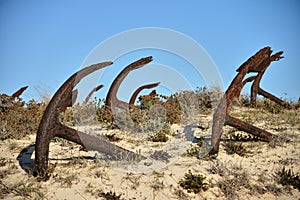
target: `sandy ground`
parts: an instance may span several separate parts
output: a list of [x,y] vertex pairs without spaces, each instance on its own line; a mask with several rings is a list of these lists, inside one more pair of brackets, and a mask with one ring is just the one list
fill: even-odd
[[[114,143],[134,152],[138,152],[148,157],[139,163],[118,162],[105,159],[99,152],[89,152],[81,151],[79,146],[59,139],[52,142],[50,148],[50,163],[56,165],[50,179],[46,182],[38,182],[21,167],[31,167],[34,157],[34,150],[35,134],[20,140],[6,140],[2,142],[0,149],[1,164],[0,169],[0,179],[2,184],[17,189],[12,191],[7,195],[1,195],[5,199],[99,199],[105,199],[103,194],[110,192],[116,196],[120,194],[120,199],[234,199],[300,199],[300,192],[292,187],[285,187],[275,182],[275,171],[281,170],[284,165],[287,169],[292,169],[296,173],[300,173],[300,137],[299,124],[288,124],[284,121],[277,120],[270,122],[267,116],[260,116],[266,120],[253,123],[265,128],[271,132],[289,139],[289,142],[281,141],[268,143],[260,141],[254,141],[242,142],[249,152],[244,157],[236,154],[230,155],[226,152],[223,145],[224,141],[221,141],[220,151],[217,159],[200,159],[186,155],[187,150],[196,144],[188,140],[184,131],[188,130],[195,136],[207,136],[208,130],[203,130],[196,128],[176,125],[172,125],[172,135],[167,143],[156,143],[145,140],[141,142],[139,136],[134,135],[115,130],[106,130],[99,127],[75,127],[79,130],[101,134],[115,134],[122,139]],[[192,173],[206,176],[205,182],[209,183],[209,189],[196,194],[188,192],[177,184],[190,169]],[[157,151],[163,151],[168,153],[167,157],[156,157],[152,155]],[[232,131],[231,127],[224,127],[224,133]],[[21,192],[24,196],[19,196]],[[206,120],[204,116],[202,121]]]

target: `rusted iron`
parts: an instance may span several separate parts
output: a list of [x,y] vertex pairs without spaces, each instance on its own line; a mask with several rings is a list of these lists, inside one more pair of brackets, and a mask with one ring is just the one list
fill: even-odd
[[150,89],[156,87],[160,84],[160,82],[156,82],[158,83],[155,83],[144,85],[135,90],[135,91],[131,97],[129,102],[129,106],[133,106],[139,93],[143,90],[146,89]]
[[235,96],[238,98],[240,95],[241,91],[245,85],[249,82],[253,82],[251,81],[255,80],[256,76],[252,76],[247,78],[241,83],[243,84],[240,84],[237,88]]
[[218,154],[219,148],[220,139],[222,135],[222,127],[225,125],[229,125],[234,127],[238,129],[262,138],[268,141],[278,136],[273,134],[254,126],[235,118],[229,116],[228,112],[228,108],[231,103],[235,97],[239,96],[240,92],[245,84],[248,82],[257,80],[257,77],[250,77],[247,79],[243,80],[247,73],[252,72],[256,72],[261,73],[269,66],[272,61],[276,61],[282,59],[281,53],[283,52],[279,52],[271,56],[272,52],[271,47],[265,47],[260,50],[254,55],[241,65],[237,70],[238,73],[231,83],[226,91],[214,113],[213,117],[212,134],[212,138],[211,142],[212,148],[209,155],[214,155]]
[[12,95],[13,98],[18,98],[28,87],[29,86],[25,86],[21,88],[14,93]]
[[271,99],[269,100],[273,101],[278,104],[284,107],[289,109],[290,108],[291,108],[290,104],[284,101],[269,93],[259,87],[258,90],[258,94],[259,94],[265,97],[266,98]]
[[104,62],[102,63],[96,64],[85,68],[77,72],[70,77],[57,91],[52,98],[47,106],[40,123],[38,129],[36,138],[35,153],[35,166],[34,175],[43,177],[47,179],[48,171],[48,167],[49,145],[51,141],[54,137],[58,137],[63,138],[81,145],[88,150],[96,150],[106,154],[114,159],[124,159],[129,160],[138,158],[136,154],[123,148],[118,146],[111,143],[103,136],[97,137],[90,135],[84,133],[73,129],[62,124],[59,119],[59,114],[65,111],[67,107],[72,106],[74,102],[74,95],[77,96],[77,91],[73,89],[80,80],[89,74],[97,70],[108,66],[112,64],[112,62]]
[[92,89],[83,102],[83,104],[87,104],[92,95],[99,90],[105,86],[102,85],[100,85]]
[[[248,73],[252,72],[256,72],[259,73],[255,76],[252,76],[244,80],[242,84],[239,87],[236,92],[236,97],[239,97],[240,93],[242,89],[246,83],[254,81],[251,87],[251,98],[250,102],[253,107],[257,106],[256,105],[256,101],[257,97],[258,94],[263,96],[286,108],[290,108],[290,105],[282,100],[262,89],[261,89],[259,85],[263,75],[267,69],[270,65],[272,61],[277,61],[285,57],[282,56],[283,52],[281,51],[269,57],[269,59],[265,59],[260,65],[251,67],[248,72]],[[240,68],[238,68],[238,73],[240,70]]]
[[138,69],[151,62],[152,60],[152,56],[150,56],[148,57],[142,58],[130,64],[120,72],[116,78],[114,80],[108,92],[106,99],[106,106],[110,108],[111,109],[113,109],[117,107],[119,108],[128,109],[129,105],[129,104],[125,102],[118,99],[117,97],[117,93],[120,86],[123,81],[130,72],[136,69]]
[[228,125],[234,127],[239,130],[242,131],[244,131],[250,133],[255,136],[259,137],[263,140],[268,141],[271,139],[275,138],[276,136],[269,132],[254,126],[243,121],[234,117],[227,115],[225,121],[225,125]]
[[259,85],[263,75],[269,66],[272,61],[276,61],[281,59],[284,56],[280,56],[284,53],[281,51],[271,56],[269,60],[266,64],[265,66],[262,66],[260,71],[258,71],[258,73],[251,87],[251,104],[252,106],[256,106],[256,98],[258,94],[259,94],[269,99],[274,102],[283,106],[286,108],[290,108],[289,104],[262,89],[261,89]]

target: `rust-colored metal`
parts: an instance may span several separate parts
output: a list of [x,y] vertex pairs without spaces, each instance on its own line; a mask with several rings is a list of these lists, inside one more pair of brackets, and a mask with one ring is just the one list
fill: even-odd
[[245,85],[249,82],[253,82],[251,81],[255,80],[256,76],[252,76],[247,78],[241,83],[243,84],[241,84],[237,87],[236,94],[235,96],[238,97],[240,96],[241,91]]
[[158,83],[155,83],[144,85],[135,90],[135,91],[131,97],[129,102],[129,106],[133,106],[139,93],[143,90],[146,89],[150,89],[156,87],[160,84],[160,82],[156,82]]
[[258,94],[259,94],[271,100],[280,105],[281,105],[286,108],[291,108],[290,104],[289,104],[286,102],[267,92],[259,87],[258,90]]
[[25,86],[21,88],[14,93],[13,92],[12,97],[16,98],[20,96],[28,87],[29,86]]
[[226,117],[225,124],[236,128],[241,131],[249,132],[250,131],[252,135],[259,137],[268,141],[273,138],[276,138],[276,136],[270,133],[269,132],[254,126],[245,122],[244,122],[241,120],[228,115]]
[[[269,66],[272,61],[276,61],[282,58],[281,53],[283,52],[279,52],[271,56],[272,52],[271,47],[265,47],[260,50],[254,55],[241,65],[237,70],[238,73],[231,83],[226,91],[214,113],[213,117],[212,136],[212,140],[211,142],[212,148],[210,152],[210,155],[218,154],[219,148],[220,139],[222,135],[222,127],[225,125],[229,125],[234,127],[238,129],[260,137],[268,141],[278,136],[273,134],[249,124],[233,117],[229,116],[228,112],[228,108],[231,103],[235,97],[239,96],[240,92],[245,84],[248,82],[257,80],[257,76],[248,78],[243,81],[243,80],[247,73],[252,72],[256,72],[261,73]],[[258,84],[260,80],[259,78]]]
[[128,74],[132,71],[136,69],[140,68],[149,63],[152,61],[152,56],[150,56],[148,57],[142,58],[130,64],[120,72],[116,78],[114,80],[110,88],[106,98],[106,107],[107,105],[110,109],[114,109],[111,107],[117,107],[125,109],[128,109],[129,106],[127,102],[121,101],[117,98],[117,92],[121,84]]
[[59,119],[59,114],[65,111],[67,107],[72,106],[74,102],[73,95],[77,96],[77,91],[73,90],[77,83],[83,78],[89,74],[97,70],[108,66],[112,64],[112,62],[104,62],[87,67],[79,71],[74,74],[59,88],[50,101],[44,113],[37,131],[35,150],[35,169],[34,174],[43,177],[47,177],[48,171],[48,167],[49,145],[51,141],[54,137],[60,137],[76,143],[82,145],[85,149],[92,150],[96,150],[104,153],[108,155],[114,159],[128,159],[137,158],[136,154],[121,147],[115,145],[111,143],[104,137],[97,137],[83,133],[84,132],[77,131],[62,124]]
[[[252,72],[256,72],[259,73],[255,76],[252,76],[244,80],[242,84],[239,87],[236,92],[236,97],[239,97],[241,91],[245,84],[249,82],[254,81],[251,87],[251,99],[250,101],[252,106],[254,107],[256,106],[256,102],[257,96],[258,94],[263,96],[286,108],[290,108],[290,105],[282,100],[271,94],[260,88],[259,84],[265,72],[270,65],[272,61],[277,61],[285,57],[282,56],[283,52],[281,51],[280,51],[266,59],[259,65],[251,67],[250,66],[248,73]],[[238,73],[241,69],[241,67],[237,69]]]
[[87,104],[93,94],[105,86],[101,85],[100,85],[92,89],[85,99],[83,103],[83,104]]
[[277,61],[284,57],[282,56],[283,52],[281,51],[271,56],[270,57],[269,59],[265,61],[264,65],[260,66],[260,70],[259,71],[257,70],[258,73],[252,85],[251,90],[251,105],[254,106],[256,105],[256,100],[257,94],[259,94],[285,107],[290,107],[286,103],[273,95],[261,89],[259,85],[263,75],[268,67],[269,67],[272,61]]

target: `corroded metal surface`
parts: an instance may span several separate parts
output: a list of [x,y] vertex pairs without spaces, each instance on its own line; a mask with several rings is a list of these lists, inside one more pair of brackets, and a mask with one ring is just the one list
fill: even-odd
[[[96,150],[106,154],[115,159],[121,159],[132,160],[137,158],[142,159],[143,157],[111,143],[104,137],[98,137],[92,136],[65,126],[59,122],[59,114],[65,111],[67,107],[72,106],[77,96],[78,91],[73,89],[77,83],[84,77],[97,70],[112,64],[111,62],[105,62],[88,67],[81,70],[72,75],[59,89],[55,94],[49,103],[45,111],[39,126],[36,139],[35,174],[45,176],[48,172],[48,163],[49,145],[52,138],[57,137],[63,138],[81,145],[88,150]],[[273,55],[270,47],[265,47],[252,56],[237,69],[238,73],[229,86],[221,100],[213,115],[212,138],[210,155],[214,155],[218,153],[220,140],[222,133],[222,129],[224,125],[228,125],[262,138],[268,141],[278,136],[235,118],[228,115],[228,109],[234,98],[239,96],[242,89],[246,83],[254,81],[251,90],[251,103],[255,102],[258,93],[284,106],[283,101],[261,89],[259,86],[260,81],[264,73],[272,61],[280,60],[283,52],[279,52]],[[133,105],[138,95],[143,89],[156,87],[159,83],[148,84],[140,87],[135,91],[130,100],[129,104],[118,99],[117,93],[122,82],[131,71],[142,67],[152,61],[152,57],[148,56],[132,63],[122,70],[114,80],[108,92],[106,99],[106,106],[110,109],[121,108],[128,109],[130,105]],[[104,86],[100,85],[92,90],[83,102],[87,103],[93,93]],[[251,72],[259,73],[255,76],[252,76],[244,80],[245,76]]]
[[26,86],[19,89],[19,90],[12,94],[12,98],[13,96],[15,98],[20,96],[28,87],[29,86]]
[[257,74],[253,83],[251,87],[251,105],[254,106],[256,105],[256,98],[258,94],[259,94],[279,104],[284,105],[284,101],[283,101],[261,89],[259,85],[263,75],[268,67],[269,67],[272,61],[277,61],[284,57],[280,56],[284,53],[281,51],[271,56],[259,67],[260,69]]
[[133,106],[139,93],[143,90],[146,89],[150,89],[156,87],[160,84],[160,82],[156,82],[158,83],[155,83],[144,85],[135,90],[135,91],[131,97],[129,103],[130,106]]
[[106,98],[106,104],[109,108],[113,109],[116,107],[127,109],[128,109],[129,106],[128,103],[121,101],[117,98],[117,93],[121,84],[128,74],[132,71],[136,69],[138,69],[151,62],[152,60],[152,56],[150,56],[148,57],[142,58],[130,64],[120,72],[116,78],[114,80],[110,88]]
[[[236,91],[236,97],[239,97],[240,93],[242,89],[245,85],[246,83],[254,81],[251,87],[251,104],[252,106],[256,106],[256,102],[257,96],[258,94],[263,96],[280,105],[284,106],[286,108],[290,108],[289,104],[280,99],[273,95],[262,89],[261,89],[259,85],[262,78],[262,77],[269,66],[270,66],[271,62],[281,60],[279,59],[285,58],[282,56],[283,52],[284,51],[280,51],[273,55],[269,56],[271,54],[267,54],[266,59],[263,60],[260,64],[256,66],[250,67],[248,72],[247,73],[253,72],[257,72],[257,75],[246,78],[239,86]],[[241,67],[237,69],[238,73],[243,68]]]
[[[268,141],[278,136],[273,134],[252,125],[235,118],[229,116],[228,111],[228,107],[232,102],[234,98],[239,96],[241,91],[243,87],[246,83],[254,80],[255,83],[253,87],[254,88],[253,95],[257,95],[258,91],[262,92],[262,90],[258,87],[261,77],[265,71],[272,61],[276,61],[282,58],[282,53],[284,52],[279,52],[273,55],[270,47],[265,47],[259,51],[240,66],[237,70],[238,73],[229,86],[221,100],[213,116],[212,136],[212,140],[211,142],[212,148],[210,152],[210,155],[218,154],[219,148],[220,139],[223,131],[222,128],[225,125],[229,125],[234,127],[238,129],[260,137]],[[258,72],[258,76],[249,77],[243,81],[243,80],[247,73],[251,72]]]
[[136,158],[136,154],[121,147],[115,145],[109,142],[106,138],[102,137],[98,137],[92,136],[65,126],[60,122],[59,118],[59,114],[65,111],[68,106],[72,106],[74,101],[74,96],[78,95],[77,94],[77,90],[73,90],[76,85],[82,78],[95,71],[99,69],[103,68],[112,64],[112,62],[103,62],[105,63],[96,64],[85,68],[79,71],[74,74],[59,88],[50,101],[44,113],[37,132],[35,151],[35,169],[34,174],[43,177],[47,177],[48,171],[48,167],[49,145],[51,141],[54,137],[60,137],[76,143],[82,145],[85,149],[92,150],[96,150],[105,153],[115,159],[131,159]]
[[86,104],[87,104],[93,94],[105,86],[101,85],[100,85],[92,89],[85,99],[83,103]]

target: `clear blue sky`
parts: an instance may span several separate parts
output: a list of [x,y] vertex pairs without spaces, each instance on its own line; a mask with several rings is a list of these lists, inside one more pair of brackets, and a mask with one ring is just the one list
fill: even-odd
[[[17,0],[0,0],[0,93],[11,94],[21,87],[26,85],[30,86],[22,96],[24,99],[37,98],[36,86],[49,87],[53,93],[69,76],[80,68],[89,53],[100,43],[114,35],[127,30],[145,27],[161,27],[176,30],[192,38],[205,48],[217,66],[223,79],[226,88],[236,74],[236,68],[262,47],[270,45],[275,52],[283,50],[285,58],[278,62],[274,63],[269,67],[262,80],[261,87],[267,91],[279,97],[297,100],[300,95],[300,2],[296,0],[281,1],[277,0],[251,0],[203,1],[199,0],[189,1],[125,1],[61,0],[47,1],[29,0],[25,1]],[[250,92],[246,87],[244,93]]]

